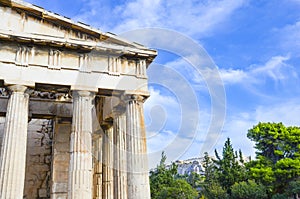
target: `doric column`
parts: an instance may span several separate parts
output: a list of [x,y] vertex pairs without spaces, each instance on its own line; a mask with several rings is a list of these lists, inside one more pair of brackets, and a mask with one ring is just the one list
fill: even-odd
[[113,142],[113,127],[109,127],[104,130],[103,143],[103,182],[102,186],[103,188],[103,199],[113,199],[113,147],[114,149]]
[[115,110],[114,119],[114,199],[127,199],[127,169],[126,148],[126,115],[122,113],[122,110],[118,109],[119,110]]
[[92,199],[92,134],[92,102],[94,98],[94,94],[92,92],[84,91],[73,91],[73,115],[72,128],[70,148],[70,159],[69,176],[68,199]]
[[128,198],[133,199],[150,199],[150,190],[148,170],[147,146],[146,143],[146,132],[144,123],[143,102],[145,98],[143,96],[133,95],[127,95],[126,119],[127,133],[126,139],[127,147],[127,170]]
[[19,85],[9,86],[11,93],[8,103],[6,117],[3,140],[1,153],[0,168],[0,198],[22,199],[23,197],[24,182],[25,178],[26,156],[27,133],[28,119],[28,111],[29,95],[25,91],[27,87]]
[[98,134],[96,135],[94,135],[93,145],[93,149],[94,153],[93,152],[94,158],[94,174],[93,178],[94,182],[94,188],[93,193],[94,191],[93,199],[102,199],[102,142],[102,135]]

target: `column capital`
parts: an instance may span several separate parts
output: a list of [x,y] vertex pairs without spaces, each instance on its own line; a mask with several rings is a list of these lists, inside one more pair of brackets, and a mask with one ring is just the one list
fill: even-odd
[[142,103],[146,102],[145,101],[149,96],[137,94],[126,94],[124,95],[123,96],[123,100],[126,102],[130,101],[134,101]]
[[11,85],[6,87],[10,90],[10,91],[18,93],[24,93],[26,91],[27,87],[23,85],[19,85],[15,84],[17,85]]
[[95,97],[95,92],[88,91],[82,90],[72,90],[72,93],[73,97],[77,95],[77,96],[84,97],[91,97],[91,98]]

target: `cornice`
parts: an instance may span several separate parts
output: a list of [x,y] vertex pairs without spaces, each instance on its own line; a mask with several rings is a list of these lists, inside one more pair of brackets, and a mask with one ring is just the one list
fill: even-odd
[[0,5],[5,6],[11,7],[13,9],[21,11],[27,14],[39,19],[46,20],[51,23],[54,23],[65,28],[73,30],[82,32],[90,35],[98,41],[96,42],[88,41],[54,37],[49,36],[45,35],[38,35],[22,33],[4,32],[0,29],[0,39],[16,39],[22,42],[31,42],[49,45],[49,44],[63,46],[70,48],[75,48],[103,50],[103,48],[106,50],[119,51],[130,54],[134,53],[138,56],[147,56],[153,59],[157,56],[157,51],[146,47],[140,44],[126,40],[112,33],[108,32],[105,33],[84,23],[71,21],[71,19],[49,11],[45,10],[45,9],[20,0],[0,0]]
[[65,38],[61,37],[56,37],[43,35],[39,35],[27,33],[17,33],[9,31],[0,30],[0,39],[4,40],[8,40],[15,41],[22,43],[27,43],[39,45],[51,46],[69,48],[71,49],[91,51],[93,50],[105,52],[112,54],[119,55],[129,55],[131,56],[147,58],[148,61],[152,61],[158,53],[153,50],[148,50],[138,49],[126,46],[121,46],[119,45],[102,42],[85,41]]

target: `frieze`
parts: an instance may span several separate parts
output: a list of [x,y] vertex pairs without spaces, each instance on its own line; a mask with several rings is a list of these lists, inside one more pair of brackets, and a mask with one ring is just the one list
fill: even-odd
[[9,96],[9,92],[7,88],[2,87],[1,89],[0,87],[0,95],[1,97],[5,97]]
[[131,57],[119,56],[115,54],[113,55],[109,55],[99,52],[88,53],[84,53],[76,52],[78,50],[69,50],[62,48],[47,47],[35,45],[29,46],[17,44],[13,44],[9,42],[1,42],[0,53],[6,54],[6,56],[0,56],[0,62],[7,63],[13,63],[17,66],[28,67],[45,67],[51,70],[77,70],[81,72],[88,73],[92,73],[94,72],[106,74],[113,76],[118,76],[122,75],[135,76],[138,78],[147,78],[146,72],[147,64],[146,59],[139,59]]
[[50,99],[62,101],[68,101],[72,99],[72,97],[70,93],[65,93],[51,92],[37,91],[32,89],[28,89],[27,93],[33,98]]

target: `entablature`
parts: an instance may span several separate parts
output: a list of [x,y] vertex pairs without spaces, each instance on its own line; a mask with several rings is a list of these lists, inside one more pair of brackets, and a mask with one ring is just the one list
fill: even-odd
[[32,82],[26,85],[31,86],[37,83],[43,83],[68,85],[75,89],[82,89],[86,88],[96,90],[99,88],[117,90],[137,90],[135,89],[147,90],[146,87],[147,80],[146,69],[149,63],[145,57],[130,56],[127,54],[122,54],[112,53],[111,51],[70,49],[65,47],[55,47],[40,45],[29,43],[22,43],[0,40],[0,79],[2,79],[8,84],[15,84],[13,83],[24,84],[21,82]]
[[86,24],[79,22],[75,22],[68,18],[23,1],[17,0],[0,0],[0,15],[1,19],[0,30],[0,38],[5,39],[12,39],[17,40],[20,42],[34,42],[47,45],[62,46],[69,48],[73,48],[77,49],[81,48],[92,49],[98,48],[99,51],[102,48],[119,51],[121,50],[123,54],[128,50],[128,54],[142,54],[147,56],[153,60],[157,53],[157,52],[137,43],[128,41],[112,33],[105,33]]
[[76,23],[67,18],[45,10],[41,8],[19,0],[0,0],[0,16],[1,20],[0,27],[0,80],[3,80],[5,85],[18,84],[33,87],[37,84],[44,84],[68,86],[72,90],[84,90],[96,92],[100,89],[128,91],[129,90],[147,92],[147,79],[146,70],[149,65],[157,55],[156,51],[135,43],[127,41],[111,33],[104,33],[85,24],[80,23]]

